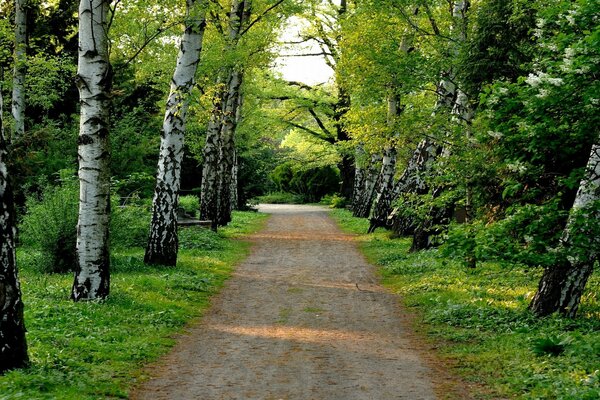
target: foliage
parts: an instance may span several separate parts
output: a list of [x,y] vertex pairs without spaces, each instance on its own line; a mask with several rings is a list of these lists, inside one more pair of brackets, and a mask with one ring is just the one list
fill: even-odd
[[347,198],[343,197],[338,194],[334,194],[332,195],[326,195],[320,200],[320,204],[328,205],[331,208],[345,208],[348,203]]
[[600,316],[599,277],[595,274],[584,295],[579,319],[574,320],[558,317],[537,319],[526,309],[535,290],[539,276],[539,271],[514,265],[510,268],[494,263],[482,263],[478,269],[467,269],[460,260],[447,259],[438,249],[409,254],[410,241],[406,239],[390,239],[388,233],[379,231],[373,235],[364,235],[370,222],[352,217],[348,211],[336,210],[332,213],[345,229],[357,234],[363,250],[370,261],[380,266],[385,285],[402,297],[404,304],[416,313],[426,324],[422,332],[434,340],[439,351],[471,386],[475,398],[566,399],[596,399],[600,394],[600,383],[597,360],[600,355]]
[[112,249],[119,249],[138,248],[146,246],[149,235],[150,222],[151,218],[150,206],[148,202],[136,201],[131,201],[123,205],[119,204],[118,196],[113,196],[111,201],[110,240]]
[[200,200],[198,196],[194,195],[179,196],[179,206],[183,208],[187,214],[194,216],[198,212],[200,205]]
[[277,188],[281,192],[290,192],[300,196],[304,199],[304,202],[315,202],[320,200],[324,195],[336,192],[339,187],[339,172],[336,168],[328,166],[310,169],[299,169],[292,163],[288,162],[280,165],[274,169],[270,176]]
[[268,204],[300,204],[305,202],[302,196],[293,193],[285,192],[273,192],[265,195],[259,196],[254,199],[257,203]]
[[34,258],[36,267],[38,271],[49,273],[61,273],[74,270],[76,263],[75,245],[76,241],[76,228],[78,217],[78,187],[76,181],[72,178],[63,180],[60,186],[46,188],[39,199],[32,196],[27,200],[26,205],[27,212],[24,216],[20,225],[20,241],[23,245],[39,251]]
[[208,306],[210,297],[217,292],[237,262],[248,253],[248,244],[234,238],[257,229],[266,216],[260,214],[235,212],[233,226],[224,228],[215,239],[220,251],[200,249],[181,250],[177,267],[167,271],[145,266],[141,249],[123,249],[112,254],[112,288],[110,297],[104,302],[73,303],[69,298],[69,289],[73,277],[62,275],[40,275],[32,263],[32,249],[20,248],[18,254],[27,325],[31,366],[27,369],[12,371],[0,377],[0,396],[4,399],[72,399],[127,398],[129,390],[133,385],[149,378],[142,368],[169,350],[175,342],[173,338],[187,323],[201,315]]

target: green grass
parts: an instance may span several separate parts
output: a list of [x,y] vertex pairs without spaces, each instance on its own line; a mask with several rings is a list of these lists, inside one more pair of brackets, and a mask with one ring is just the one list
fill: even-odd
[[72,275],[51,275],[41,274],[27,264],[35,255],[26,249],[20,249],[18,253],[31,365],[28,369],[12,371],[0,378],[0,399],[94,399],[127,398],[129,387],[145,378],[141,368],[166,352],[174,343],[173,337],[187,323],[200,316],[210,304],[210,298],[230,275],[235,265],[248,254],[249,244],[236,238],[258,229],[266,217],[264,214],[235,212],[233,223],[216,234],[209,230],[198,228],[181,229],[181,245],[178,264],[175,268],[145,266],[143,262],[143,249],[116,250],[112,258],[111,294],[105,302],[74,303],[69,300],[69,290],[72,283]]
[[449,359],[459,375],[472,386],[475,398],[562,399],[583,400],[600,399],[600,278],[597,273],[591,278],[577,319],[571,320],[555,316],[538,320],[526,310],[535,291],[541,271],[524,269],[518,266],[507,268],[491,263],[480,264],[477,269],[466,269],[461,261],[443,258],[437,250],[409,254],[410,238],[390,239],[389,234],[381,229],[372,235],[365,235],[369,221],[354,218],[346,210],[336,210],[331,213],[345,230],[358,234],[362,249],[369,260],[380,267],[383,283],[400,296],[403,303],[417,313],[417,329],[434,341],[442,356]]

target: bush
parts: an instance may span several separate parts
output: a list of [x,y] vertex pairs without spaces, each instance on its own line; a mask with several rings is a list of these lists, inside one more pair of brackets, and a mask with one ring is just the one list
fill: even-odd
[[348,203],[346,198],[341,196],[337,194],[332,194],[334,195],[326,195],[321,199],[320,204],[326,205],[330,207],[331,208],[345,208]]
[[[23,217],[20,226],[20,244],[39,251],[38,255],[33,257],[32,264],[43,273],[62,273],[73,271],[76,264],[76,229],[78,218],[78,184],[76,178],[72,177],[62,177],[60,186],[53,187],[49,186],[44,189],[40,198],[30,196],[26,203],[26,213]],[[128,205],[120,206],[118,198],[113,196],[110,229],[110,235],[111,245],[120,248],[145,246],[148,238],[151,213],[148,202],[138,201],[130,201]]]
[[20,243],[40,251],[40,255],[34,261],[34,265],[42,271],[49,273],[60,273],[72,271],[76,264],[76,228],[78,217],[78,188],[75,180],[71,179],[62,182],[61,186],[55,187],[49,187],[44,190],[40,200],[33,197],[27,198],[26,207],[27,212],[24,216],[20,225]]
[[110,231],[110,235],[111,245],[118,248],[141,247],[145,247],[149,236],[150,223],[151,219],[151,206],[142,202],[131,202],[129,205],[119,206],[117,200],[113,198],[112,204],[113,208],[111,216]]
[[179,206],[183,208],[187,214],[194,216],[198,215],[198,211],[200,206],[200,201],[198,196],[194,195],[187,195],[185,196],[180,196],[179,201]]
[[304,203],[303,196],[297,194],[286,192],[274,192],[266,195],[260,196],[255,199],[257,203],[268,204],[300,204]]

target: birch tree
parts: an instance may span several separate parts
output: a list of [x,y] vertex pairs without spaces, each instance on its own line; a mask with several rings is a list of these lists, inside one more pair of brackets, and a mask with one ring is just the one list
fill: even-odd
[[565,251],[567,255],[561,264],[546,269],[539,283],[538,290],[530,304],[530,308],[537,316],[543,316],[558,312],[568,317],[572,317],[576,315],[583,292],[600,254],[600,247],[597,224],[600,218],[600,140],[592,148],[584,177],[580,185],[566,226],[560,242],[559,250]]
[[0,373],[10,369],[24,367],[28,362],[23,313],[23,305],[17,271],[15,249],[16,218],[15,214],[11,187],[7,167],[7,141],[4,134],[2,94],[0,90]]
[[[233,169],[233,152],[234,148],[233,137],[235,127],[231,124],[235,119],[242,76],[240,71],[233,65],[227,65],[221,73],[217,84],[220,89],[215,97],[214,103],[206,133],[206,141],[203,153],[204,159],[202,175],[200,218],[212,221],[211,229],[216,230],[219,225],[229,222],[230,217],[220,218],[220,211],[224,210],[219,205],[221,199],[224,204],[230,204],[231,167]],[[229,16],[229,26],[227,34],[227,43],[225,52],[230,52],[236,47],[239,40],[246,13],[247,1],[233,0]],[[225,179],[228,185],[227,189],[222,182],[223,173],[230,177]],[[224,162],[228,163],[230,170],[220,164]],[[229,119],[228,126],[224,128],[225,124],[225,118]],[[227,146],[224,154],[222,151],[223,145]],[[231,215],[229,210],[225,215]],[[220,194],[223,189],[223,196]]]
[[234,181],[233,175],[235,167],[235,134],[237,123],[238,111],[243,72],[238,69],[233,69],[230,75],[227,92],[225,96],[224,109],[220,137],[219,185],[218,200],[218,224],[222,226],[226,225],[231,221],[232,203],[232,192],[237,191],[237,187],[234,189],[232,185]]
[[157,264],[173,266],[176,264],[178,248],[177,223],[177,210],[180,186],[181,166],[184,149],[185,126],[190,92],[194,85],[196,72],[200,59],[204,32],[206,24],[204,15],[206,11],[206,2],[201,0],[187,0],[186,5],[187,11],[185,29],[181,39],[180,49],[172,79],[163,122],[155,192],[153,202],[153,209],[150,234],[144,260],[149,264]]
[[18,138],[23,136],[25,132],[25,80],[27,65],[26,67],[27,55],[27,14],[26,10],[27,4],[27,0],[15,0],[15,38],[14,63],[12,101],[12,113],[14,121],[14,135]]
[[81,0],[79,7],[79,37],[78,66],[76,81],[80,97],[80,129],[78,143],[80,194],[79,217],[77,229],[77,262],[71,296],[74,301],[102,299],[109,295],[109,225],[110,203],[109,128],[109,111],[112,76],[109,60],[108,33],[109,0]]

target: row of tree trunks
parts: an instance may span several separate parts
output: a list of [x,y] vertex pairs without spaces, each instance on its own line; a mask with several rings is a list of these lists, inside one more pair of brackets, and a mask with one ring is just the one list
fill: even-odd
[[200,219],[212,221],[211,228],[216,231],[218,226],[217,222],[218,208],[218,199],[219,177],[218,173],[220,145],[221,117],[223,106],[223,100],[219,97],[215,99],[206,132],[206,140],[203,152],[203,163],[201,189],[200,214]]
[[[429,189],[426,180],[426,175],[432,168],[432,164],[442,152],[443,148],[430,138],[425,138],[418,144],[403,173],[394,186],[393,195],[393,203],[402,196],[405,196],[405,202],[415,201],[410,197],[413,195],[422,195],[427,193]],[[389,223],[395,234],[400,236],[407,235],[414,235],[418,222],[413,217],[400,212],[395,212]]]
[[23,316],[23,305],[17,271],[15,249],[16,220],[11,187],[7,168],[8,148],[7,141],[4,133],[2,96],[0,90],[0,373],[16,368],[24,367],[28,362],[27,348],[25,336],[25,328]]
[[368,218],[370,214],[375,194],[375,190],[378,184],[381,167],[382,159],[382,155],[376,153],[371,155],[371,158],[368,164],[365,168],[363,183],[357,192],[355,192],[355,199],[353,207],[353,216],[361,218]]
[[25,110],[26,106],[25,99],[25,83],[27,55],[27,14],[26,10],[27,4],[27,0],[15,0],[15,38],[14,61],[13,83],[12,94],[12,114],[14,121],[14,134],[15,138],[22,138],[25,132]]
[[543,316],[558,312],[568,317],[574,317],[577,312],[585,286],[594,269],[594,264],[600,257],[600,245],[598,237],[598,232],[594,230],[594,226],[600,219],[600,208],[598,204],[600,200],[600,137],[598,141],[592,148],[584,177],[579,188],[560,242],[559,249],[567,254],[564,260],[558,265],[546,269],[539,283],[538,289],[530,305],[530,309],[538,316]]
[[[225,225],[231,221],[232,197],[232,182],[237,181],[232,177],[235,166],[235,131],[237,126],[238,110],[241,101],[240,95],[243,73],[240,67],[233,65],[225,67],[217,83],[221,88],[215,99],[206,134],[206,141],[203,153],[204,159],[202,175],[200,215],[201,219],[212,221],[211,228],[216,231],[219,226]],[[249,18],[249,12],[250,2],[236,0],[232,2],[229,17],[228,45],[226,51],[231,51],[237,46],[245,20]]]
[[364,189],[366,177],[366,169],[368,165],[366,165],[366,153],[362,145],[358,145],[355,150],[355,169],[353,186],[352,199],[351,207],[355,217],[356,215],[356,211],[360,205],[359,202],[361,196]]
[[218,205],[218,226],[226,226],[231,221],[234,204],[232,204],[232,192],[236,192],[238,188],[232,189],[233,175],[236,163],[235,138],[235,133],[238,121],[238,116],[237,109],[239,105],[240,92],[242,81],[242,71],[234,69],[230,75],[225,98],[222,127],[221,128],[221,142],[219,168],[218,172],[219,176]]
[[[394,176],[396,171],[397,151],[395,147],[395,141],[393,138],[390,145],[384,149],[383,159],[381,172],[375,200],[370,218],[370,226],[368,230],[369,233],[373,232],[376,228],[386,226],[391,209],[393,198]],[[393,135],[395,135],[395,127],[398,116],[401,111],[400,100],[399,96],[393,91],[394,87],[388,98],[388,104],[387,123]],[[406,52],[407,41],[403,39],[402,49]]]
[[146,263],[174,266],[177,260],[178,247],[177,214],[181,176],[181,165],[184,153],[185,126],[190,92],[195,83],[195,76],[201,53],[204,32],[206,24],[204,15],[206,6],[205,1],[193,0],[187,0],[186,6],[187,10],[186,26],[182,38],[176,64],[171,83],[170,91],[166,106],[162,132],[155,191],[153,201],[153,208],[150,233],[144,259]]
[[79,212],[77,231],[77,263],[71,295],[74,301],[106,298],[109,293],[109,238],[110,191],[109,124],[110,93],[112,82],[112,74],[109,62],[108,39],[107,35],[109,6],[109,0],[81,0],[79,10],[79,41],[78,68],[76,81],[80,97],[80,129],[78,145],[80,193]]

